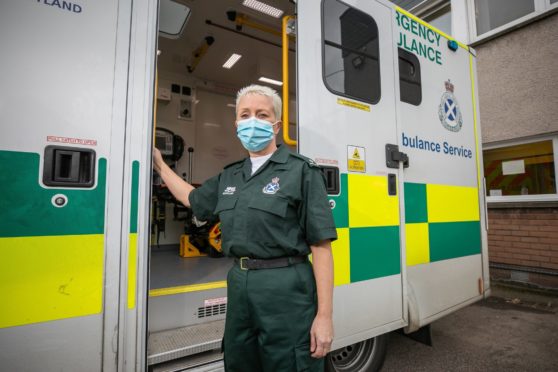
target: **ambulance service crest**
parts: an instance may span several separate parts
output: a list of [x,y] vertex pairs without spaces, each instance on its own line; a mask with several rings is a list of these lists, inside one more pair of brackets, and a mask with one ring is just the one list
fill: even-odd
[[277,177],[272,178],[272,182],[266,185],[262,190],[264,194],[274,194],[280,189],[279,180],[281,180]]
[[456,98],[454,94],[454,86],[449,80],[445,82],[445,88],[447,90],[443,93],[439,107],[438,114],[442,125],[448,130],[453,132],[457,132],[461,129],[463,122],[461,111],[458,103]]

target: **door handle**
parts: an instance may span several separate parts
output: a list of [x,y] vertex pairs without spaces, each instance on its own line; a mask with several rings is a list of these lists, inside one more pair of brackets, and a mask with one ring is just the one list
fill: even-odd
[[390,174],[392,173],[388,174],[388,194],[389,196],[393,196],[397,195],[397,179],[395,174]]
[[386,150],[386,167],[391,168],[399,169],[399,162],[403,162],[403,167],[408,169],[409,165],[409,159],[407,153],[400,152],[397,145],[390,144],[386,144],[385,148]]
[[43,183],[47,186],[81,187],[86,188],[93,187],[95,180],[95,151],[90,149],[58,146],[46,146],[44,155],[43,178]]

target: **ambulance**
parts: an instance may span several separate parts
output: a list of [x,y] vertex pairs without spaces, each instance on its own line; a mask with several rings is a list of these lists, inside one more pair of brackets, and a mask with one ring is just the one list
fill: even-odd
[[227,307],[226,274],[233,261],[220,253],[218,221],[194,222],[190,212],[170,197],[152,172],[152,150],[155,143],[178,174],[197,186],[246,154],[235,135],[235,91],[254,82],[275,87],[284,98],[282,143],[322,166],[338,234],[333,246],[335,283],[334,294],[334,343],[326,362],[326,371],[373,371],[381,368],[389,332],[400,331],[428,341],[430,323],[484,298],[490,294],[486,232],[485,190],[482,165],[475,51],[386,0],[226,0],[212,1],[190,0],[5,0],[0,3],[0,125],[0,295],[0,370],[7,371],[133,371],[223,370],[221,344]]

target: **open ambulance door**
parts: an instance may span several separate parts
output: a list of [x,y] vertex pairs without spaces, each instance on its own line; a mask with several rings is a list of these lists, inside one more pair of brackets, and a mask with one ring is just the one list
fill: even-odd
[[[401,175],[404,164],[396,161],[391,169],[386,166],[386,145],[396,145],[398,138],[396,117],[394,77],[397,60],[392,31],[392,10],[388,5],[375,1],[360,2],[353,0],[298,1],[297,14],[297,58],[298,146],[300,153],[311,158],[326,169],[332,209],[338,233],[338,239],[333,245],[335,268],[334,313],[335,338],[333,348],[337,350],[405,326],[406,308],[404,292],[404,271],[400,224],[401,196]],[[349,347],[347,353],[341,353],[330,360],[343,365],[355,362],[342,358],[351,357],[353,348]],[[393,154],[398,155],[397,150],[393,147]]]
[[141,217],[143,198],[151,165],[150,147],[141,148],[151,117],[152,80],[157,16],[157,2],[142,0],[96,1],[1,1],[0,6],[0,43],[4,51],[0,68],[1,93],[0,178],[2,187],[0,201],[0,292],[3,298],[0,308],[0,371],[103,371],[142,370],[141,318],[144,313],[143,289],[139,278],[144,277],[144,223]]

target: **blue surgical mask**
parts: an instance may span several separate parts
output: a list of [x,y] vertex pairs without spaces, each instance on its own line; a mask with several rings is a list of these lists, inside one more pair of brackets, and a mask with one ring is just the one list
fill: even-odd
[[274,135],[273,124],[267,121],[259,119],[255,117],[251,117],[248,119],[242,120],[237,122],[237,135],[244,147],[251,152],[257,152],[262,150],[267,147],[273,138]]

